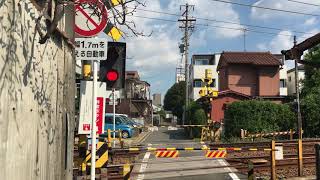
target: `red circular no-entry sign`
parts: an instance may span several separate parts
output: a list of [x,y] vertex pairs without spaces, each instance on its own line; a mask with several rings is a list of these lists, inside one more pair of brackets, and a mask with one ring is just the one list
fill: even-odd
[[[91,37],[96,35],[102,31],[103,31],[107,24],[107,17],[108,19],[107,11],[103,3],[99,0],[80,0],[76,3],[75,7],[76,15],[75,26],[74,28],[76,33],[81,36],[87,37]],[[87,27],[85,27],[84,22],[85,20],[87,25]],[[99,20],[98,20],[93,17],[96,17],[99,16]],[[81,17],[79,16],[83,17],[81,19],[77,19],[77,17]],[[86,7],[88,8],[83,8]]]

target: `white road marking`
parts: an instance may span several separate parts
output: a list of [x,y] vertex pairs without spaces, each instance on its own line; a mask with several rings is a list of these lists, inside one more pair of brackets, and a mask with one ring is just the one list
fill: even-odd
[[[227,174],[234,180],[240,180],[238,176],[234,173],[232,171],[230,168],[231,167],[229,167],[223,168],[229,172],[231,172]],[[228,163],[223,159],[219,159],[218,162],[223,166],[228,166]]]
[[[146,152],[146,154],[144,156],[143,161],[142,159],[143,164],[141,164],[139,172],[141,173],[145,172],[146,168],[147,168],[147,164],[150,157],[151,152]],[[137,180],[143,180],[145,175],[143,174],[139,174]],[[153,144],[148,144],[148,147],[151,147],[152,145]]]

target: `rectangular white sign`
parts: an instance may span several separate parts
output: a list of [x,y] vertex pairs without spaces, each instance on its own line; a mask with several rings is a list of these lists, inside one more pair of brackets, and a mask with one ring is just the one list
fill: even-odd
[[[80,88],[80,108],[79,119],[78,130],[78,134],[89,134],[91,133],[91,129],[92,107],[92,88],[93,82],[91,81],[81,81]],[[98,82],[97,104],[97,117],[96,122],[97,128],[96,128],[98,133],[104,133],[105,106],[106,93],[106,83],[100,82]]]
[[75,54],[76,60],[106,60],[107,58],[107,50],[108,42],[106,38],[75,38],[76,47],[75,50]]

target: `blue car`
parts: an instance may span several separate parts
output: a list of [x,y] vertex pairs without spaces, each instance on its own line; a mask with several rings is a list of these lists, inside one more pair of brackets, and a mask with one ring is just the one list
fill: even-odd
[[[116,115],[115,118],[115,129],[118,130],[120,129],[122,133],[122,138],[128,138],[133,137],[134,133],[134,127],[121,117],[122,116]],[[113,116],[107,114],[105,117],[105,122],[104,129],[106,133],[108,129],[113,130]],[[117,133],[116,133],[117,135],[119,134]]]

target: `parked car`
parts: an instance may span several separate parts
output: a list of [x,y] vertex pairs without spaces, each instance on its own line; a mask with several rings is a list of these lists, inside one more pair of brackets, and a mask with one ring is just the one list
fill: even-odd
[[141,133],[143,130],[144,126],[141,124],[126,116],[120,115],[123,119],[124,119],[130,124],[135,127],[139,129],[139,133]]
[[[133,137],[136,132],[135,133],[135,129],[133,125],[129,123],[119,115],[116,115],[115,118],[115,129],[118,130],[120,129],[122,134],[122,138],[128,138]],[[113,130],[113,115],[111,114],[106,114],[105,117],[105,122],[104,129],[106,133],[108,129]],[[115,134],[118,136],[118,133]]]

